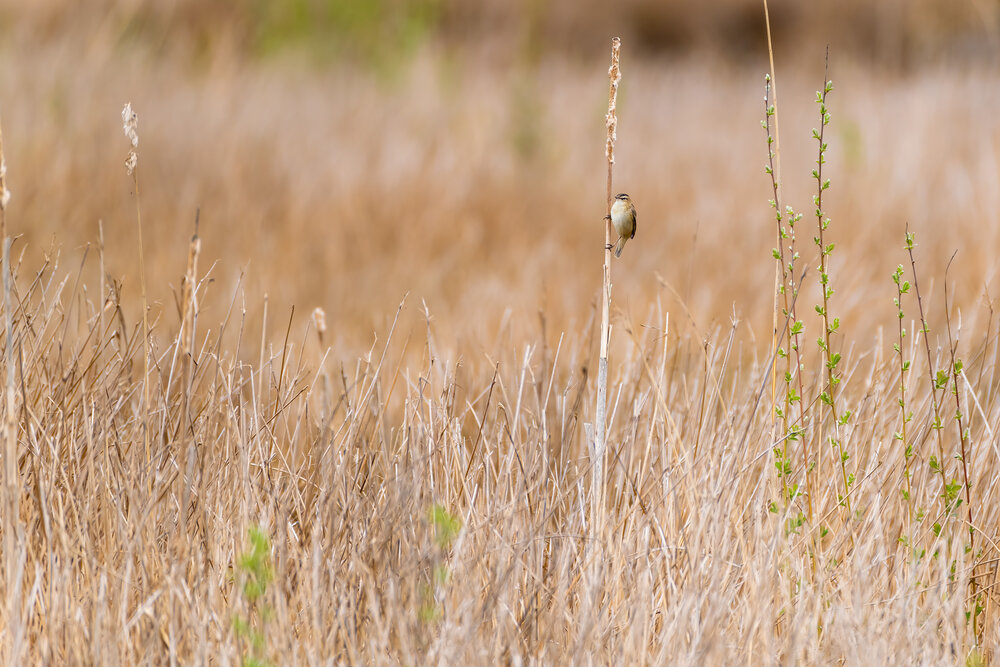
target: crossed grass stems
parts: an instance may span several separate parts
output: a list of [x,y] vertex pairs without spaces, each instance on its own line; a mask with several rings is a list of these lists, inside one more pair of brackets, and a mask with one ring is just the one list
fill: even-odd
[[[324,586],[336,583],[295,564],[321,558],[325,545],[355,544],[343,563],[365,563],[373,577],[330,563],[331,572],[378,591],[378,572],[404,572],[426,582],[394,609],[396,648],[448,656],[443,633],[483,578],[490,584],[477,609],[503,627],[503,585],[518,568],[514,560],[477,571],[474,565],[511,545],[483,543],[483,533],[463,532],[445,545],[426,535],[403,544],[398,538],[425,505],[462,509],[463,525],[557,531],[522,546],[536,564],[520,584],[529,602],[519,613],[515,630],[494,633],[498,645],[537,649],[547,638],[580,653],[588,648],[586,634],[558,636],[559,623],[545,616],[550,608],[571,610],[586,628],[608,619],[573,604],[572,595],[543,584],[554,577],[572,592],[583,575],[572,539],[589,534],[583,513],[574,513],[571,492],[585,483],[568,475],[584,382],[557,375],[561,345],[536,379],[530,347],[521,358],[508,359],[514,377],[491,364],[492,383],[468,401],[481,412],[456,410],[459,364],[436,368],[429,315],[426,364],[413,379],[401,364],[383,366],[390,345],[360,361],[353,373],[310,372],[290,351],[291,314],[277,354],[262,346],[256,369],[237,361],[244,332],[241,322],[235,351],[196,333],[198,295],[206,281],[196,273],[199,245],[193,237],[179,301],[180,334],[161,352],[148,338],[149,323],[128,330],[116,295],[87,313],[93,327],[66,360],[60,351],[70,329],[57,284],[37,278],[24,293],[5,285],[7,323],[19,312],[16,335],[29,360],[20,387],[35,495],[23,498],[25,518],[47,530],[33,533],[30,544],[6,550],[8,591],[27,561],[36,564],[78,540],[71,517],[51,515],[42,498],[56,500],[94,522],[83,526],[94,545],[128,561],[122,581],[93,579],[96,605],[90,612],[93,657],[99,662],[102,638],[117,637],[134,658],[149,644],[172,653],[185,645],[173,627],[155,626],[146,617],[147,606],[163,616],[185,604],[185,582],[209,580],[219,566],[217,547],[260,511],[287,530],[275,531],[277,609],[297,604],[319,649],[329,628],[318,612]],[[625,422],[614,434],[607,498],[606,570],[621,576],[652,543],[671,560],[663,590],[689,585],[698,569],[697,546],[711,531],[679,515],[703,516],[694,504],[661,526],[654,508],[678,496],[695,498],[699,484],[738,482],[752,464],[705,445],[713,438],[733,437],[736,415],[730,416],[719,378],[725,376],[728,351],[716,376],[706,342],[701,400],[682,405],[697,420],[676,423],[669,405],[681,395],[665,378],[681,376],[663,338],[651,344],[626,327],[641,358],[618,367],[628,377],[611,406],[608,423]],[[810,531],[794,544],[830,556],[834,568],[849,552],[822,542],[827,533],[860,540],[867,502],[851,502],[868,477],[854,484],[849,472],[848,409],[838,409],[841,357],[834,351],[839,322],[830,313],[828,220],[822,214],[824,135],[820,129],[815,202],[822,291],[819,384],[803,382],[805,325],[796,317],[805,271],[798,268],[794,234],[802,215],[788,211],[784,237],[778,212],[782,316],[789,341],[781,401],[782,442],[802,443],[801,468],[783,446],[775,455],[782,489],[781,517],[802,500],[809,514],[784,521],[788,535]],[[966,379],[946,306],[950,364],[936,369],[917,282],[913,236],[906,235],[927,363],[936,453],[926,458],[906,407],[913,399],[904,382],[914,362],[904,343],[903,302],[912,287],[897,273],[901,479],[898,497],[907,506],[898,533],[914,568],[965,543],[980,564],[985,555],[975,551],[969,461],[974,451],[961,391]],[[949,392],[955,397],[962,478],[949,474],[945,401]],[[981,634],[980,602],[991,589],[971,577],[968,599],[974,634]],[[72,596],[75,571],[49,572],[54,597]],[[193,654],[227,643],[226,633],[186,639]],[[13,623],[12,644],[47,633],[45,626]],[[280,584],[312,577],[321,583],[294,598]],[[363,635],[366,622],[354,614],[337,647]],[[818,497],[824,472],[841,485],[832,504]],[[464,449],[459,417],[476,422],[472,456]],[[396,387],[406,395],[402,429],[391,426]],[[668,596],[651,588],[636,592],[653,607],[669,608]],[[656,389],[653,416],[643,415],[642,383]],[[605,605],[628,605],[621,591],[603,591]],[[288,617],[277,616],[267,632],[291,633]],[[774,622],[788,635],[795,633],[784,608]],[[587,354],[575,340],[561,351],[576,360]],[[826,80],[819,98],[823,128],[828,122]],[[657,459],[656,442],[671,448],[669,465]],[[673,485],[656,490],[656,465]],[[822,442],[840,463],[824,465]],[[166,571],[164,549],[182,566]],[[155,530],[160,523],[178,526],[170,536]],[[15,528],[4,532],[6,541],[25,539]],[[649,528],[644,543],[628,526]],[[139,381],[130,362],[143,356]],[[839,512],[845,530],[827,524]],[[692,481],[702,464],[713,474]],[[59,439],[66,424],[77,440]],[[38,601],[41,589],[31,588],[26,599]],[[683,547],[663,536],[685,535]],[[371,526],[373,510],[387,526]],[[313,327],[322,346],[325,326]],[[621,418],[618,406],[633,410],[628,419]],[[777,213],[779,188],[772,172]],[[787,600],[807,594],[799,587]],[[637,616],[648,607],[626,608]]]

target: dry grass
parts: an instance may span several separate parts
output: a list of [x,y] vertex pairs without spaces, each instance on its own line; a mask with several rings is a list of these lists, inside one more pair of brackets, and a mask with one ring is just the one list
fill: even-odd
[[[4,346],[5,370],[14,364],[17,414],[17,548],[4,550],[4,657],[11,663],[230,663],[254,651],[234,617],[262,632],[261,655],[279,664],[429,662],[819,663],[957,663],[973,653],[968,579],[975,572],[982,605],[978,643],[987,659],[997,651],[996,565],[1000,339],[993,311],[1000,212],[996,73],[932,69],[903,79],[835,66],[826,206],[843,362],[837,403],[854,411],[844,439],[854,517],[839,503],[840,471],[824,436],[822,406],[810,399],[814,522],[797,525],[802,499],[784,503],[774,461],[769,389],[774,233],[761,128],[764,60],[748,69],[693,62],[630,61],[625,43],[615,178],[640,207],[638,242],[614,268],[606,514],[598,532],[586,512],[591,478],[582,424],[593,421],[603,199],[605,66],[551,59],[505,74],[423,51],[399,79],[386,83],[345,67],[319,72],[225,58],[177,65],[81,38],[38,44],[31,61],[0,69],[4,134],[14,251],[13,347]],[[976,553],[964,553],[965,506],[948,519],[928,459],[938,451],[916,302],[904,295],[913,478],[912,504],[905,501],[900,427],[893,268],[907,262],[902,233],[907,220],[917,235],[917,263],[935,369],[950,368],[942,297],[946,262],[959,249],[948,277],[953,332],[958,325]],[[785,202],[809,210],[820,52],[781,82]],[[140,113],[142,211],[151,334],[147,385],[135,217],[117,112],[129,98]],[[948,479],[959,474],[952,394],[940,391]],[[804,394],[814,400],[823,379],[819,351],[808,343]],[[249,527],[260,525],[269,542],[268,559],[250,559]],[[800,298],[810,314],[818,296],[813,272]],[[244,585],[269,572],[274,579],[258,599]],[[592,553],[602,553],[600,586],[589,586]],[[318,305],[326,311],[325,333],[307,315]],[[816,339],[819,318],[809,315],[805,340]],[[806,232],[803,263],[818,263]]]

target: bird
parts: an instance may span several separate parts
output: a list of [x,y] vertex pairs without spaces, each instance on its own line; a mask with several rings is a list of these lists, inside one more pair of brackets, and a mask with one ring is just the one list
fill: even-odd
[[[610,215],[605,218],[610,219],[619,238],[615,247],[615,256],[620,258],[623,248],[628,240],[635,237],[637,222],[637,217],[635,205],[629,195],[625,193],[616,194]],[[606,248],[611,250],[611,245]]]

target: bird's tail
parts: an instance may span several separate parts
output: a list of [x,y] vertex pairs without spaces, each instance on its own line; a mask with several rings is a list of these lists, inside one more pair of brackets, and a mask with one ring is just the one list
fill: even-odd
[[628,239],[624,236],[619,238],[618,242],[615,249],[615,256],[620,257],[623,249]]

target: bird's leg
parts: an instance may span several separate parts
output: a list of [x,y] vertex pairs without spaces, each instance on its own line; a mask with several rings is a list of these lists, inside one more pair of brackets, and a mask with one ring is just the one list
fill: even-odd
[[609,243],[610,244],[606,244],[605,249],[606,250],[612,250],[614,247],[614,245]]

